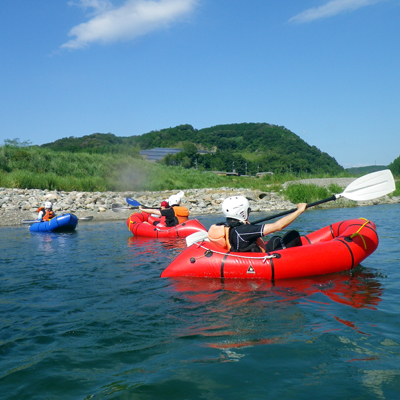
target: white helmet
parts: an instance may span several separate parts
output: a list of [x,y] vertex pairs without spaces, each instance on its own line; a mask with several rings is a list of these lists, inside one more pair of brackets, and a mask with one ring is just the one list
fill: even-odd
[[233,196],[225,199],[222,204],[222,211],[226,218],[232,218],[241,221],[246,221],[249,215],[250,210],[249,203],[246,197],[242,196]]
[[171,207],[177,205],[179,205],[181,201],[181,197],[180,197],[177,195],[172,195],[168,198],[168,202]]
[[51,209],[52,207],[52,203],[50,201],[46,201],[48,202],[45,202],[45,209]]

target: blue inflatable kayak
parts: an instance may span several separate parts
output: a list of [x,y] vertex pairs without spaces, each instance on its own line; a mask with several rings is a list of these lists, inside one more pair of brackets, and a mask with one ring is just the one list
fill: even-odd
[[74,214],[66,213],[56,217],[48,221],[40,221],[36,222],[32,221],[33,222],[29,229],[32,232],[65,232],[74,231],[78,223],[78,219]]

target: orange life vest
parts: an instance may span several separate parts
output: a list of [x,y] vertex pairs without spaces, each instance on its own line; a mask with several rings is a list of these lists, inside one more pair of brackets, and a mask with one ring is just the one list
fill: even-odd
[[46,211],[45,215],[43,216],[42,220],[45,221],[51,220],[55,216],[53,211],[51,209],[50,211]]
[[173,209],[176,217],[178,218],[179,224],[188,220],[189,212],[189,211],[186,207],[182,206],[173,206]]
[[223,247],[224,248],[229,251],[231,247],[229,240],[229,232],[230,228],[226,226],[222,225],[213,225],[209,228],[208,233],[208,239],[213,243]]
[[[42,218],[42,221],[47,221],[51,219],[55,216],[53,211],[51,210],[45,212]],[[37,211],[38,213],[45,210],[44,207],[39,207]]]

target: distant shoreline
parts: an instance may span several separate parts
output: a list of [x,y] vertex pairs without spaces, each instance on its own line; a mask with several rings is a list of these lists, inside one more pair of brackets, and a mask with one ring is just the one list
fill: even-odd
[[[128,209],[117,213],[112,211],[112,204],[120,204],[129,208],[125,198],[131,197],[143,204],[158,208],[161,202],[177,192],[168,190],[155,192],[146,191],[136,192],[132,191],[126,192],[67,192],[32,189],[12,189],[0,188],[0,226],[16,226],[21,225],[23,219],[35,219],[37,214],[37,208],[47,200],[52,201],[54,211],[58,214],[70,212],[80,217],[93,216],[93,221],[126,220],[135,209]],[[233,195],[244,195],[249,199],[251,208],[255,212],[278,212],[294,208],[294,204],[286,200],[278,193],[249,189],[220,187],[222,188],[192,189],[184,190],[185,196],[181,203],[189,208],[191,217],[201,215],[221,213],[220,205],[224,198]],[[382,204],[393,204],[400,203],[400,197],[394,197],[384,196],[384,197],[369,201],[356,203],[343,199],[327,203],[319,207],[328,208],[349,207]],[[326,187],[333,183],[344,188],[356,178],[319,178],[296,181],[296,183],[313,184]],[[286,182],[283,187],[287,186],[290,182]]]

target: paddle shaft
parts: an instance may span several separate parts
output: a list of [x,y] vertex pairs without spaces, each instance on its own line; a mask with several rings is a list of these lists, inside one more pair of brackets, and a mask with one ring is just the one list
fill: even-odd
[[[43,222],[48,222],[50,221],[34,220],[24,220],[23,219],[22,224],[31,224]],[[93,216],[86,216],[88,217],[84,217],[78,218],[78,221],[89,221],[93,219]]]
[[[154,207],[150,207],[142,205],[139,201],[136,200],[132,198],[128,197],[127,196],[126,201],[127,203],[132,206],[136,208],[136,207],[141,206],[145,208],[156,208]],[[183,191],[179,191],[176,196],[178,196],[180,198],[184,197],[184,193]]]
[[[289,210],[267,217],[251,222],[252,224],[256,224],[262,222],[277,218],[290,214],[298,210],[295,208],[290,210]],[[334,195],[330,197],[322,200],[307,204],[306,208],[308,208],[327,202],[336,200],[336,196]]]
[[[112,211],[116,212],[120,212],[124,210],[131,210],[138,209],[140,206],[133,206],[129,207],[121,204],[113,204],[112,207]],[[153,207],[142,205],[141,205],[141,207],[151,209],[157,209],[157,207]]]
[[128,204],[134,208],[135,209],[141,206],[141,207],[146,208],[154,209],[158,207],[152,207],[144,205],[140,203],[136,200],[135,199],[127,198],[126,200]]

